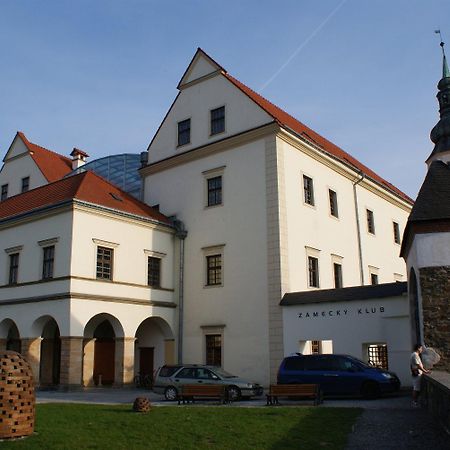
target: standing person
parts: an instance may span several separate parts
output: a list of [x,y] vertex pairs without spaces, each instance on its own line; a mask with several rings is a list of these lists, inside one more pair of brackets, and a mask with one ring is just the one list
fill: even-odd
[[412,396],[413,406],[418,406],[418,398],[420,394],[421,382],[421,377],[423,373],[430,373],[431,371],[424,368],[421,360],[420,355],[423,350],[423,346],[419,344],[415,344],[413,352],[410,359],[410,365],[412,377],[413,389]]

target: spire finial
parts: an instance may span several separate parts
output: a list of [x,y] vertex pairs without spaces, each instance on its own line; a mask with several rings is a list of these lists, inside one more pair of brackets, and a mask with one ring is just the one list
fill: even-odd
[[440,44],[442,50],[443,58],[443,74],[442,78],[450,78],[450,71],[448,67],[444,48],[445,44],[443,41],[442,37],[441,32],[440,30],[435,30],[435,33],[440,35],[439,36],[441,41]]

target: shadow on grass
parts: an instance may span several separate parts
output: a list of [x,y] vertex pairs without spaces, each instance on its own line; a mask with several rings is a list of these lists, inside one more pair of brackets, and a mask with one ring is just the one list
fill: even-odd
[[292,449],[313,450],[320,448],[337,450],[344,449],[353,425],[358,417],[362,413],[362,409],[353,408],[349,408],[345,410],[340,410],[337,416],[335,410],[323,408],[318,409],[310,408],[308,413],[303,417],[280,439],[271,445],[270,450],[288,450]]

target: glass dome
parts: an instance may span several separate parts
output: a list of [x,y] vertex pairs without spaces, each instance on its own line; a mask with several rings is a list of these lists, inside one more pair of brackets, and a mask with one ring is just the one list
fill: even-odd
[[141,187],[141,179],[138,170],[141,166],[140,159],[140,154],[121,154],[117,155],[113,155],[97,159],[89,162],[71,172],[68,176],[81,173],[89,169],[118,187],[136,198],[140,199]]

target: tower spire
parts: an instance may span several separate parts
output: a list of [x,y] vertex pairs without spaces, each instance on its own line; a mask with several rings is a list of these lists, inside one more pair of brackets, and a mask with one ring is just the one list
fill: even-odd
[[437,98],[439,102],[439,107],[440,119],[431,132],[430,137],[435,146],[431,154],[427,160],[427,164],[430,165],[435,160],[441,160],[446,162],[450,162],[450,71],[447,63],[444,46],[440,30],[436,30],[435,33],[439,34],[441,39],[440,45],[443,57],[443,67],[442,78],[438,84],[438,89]]

